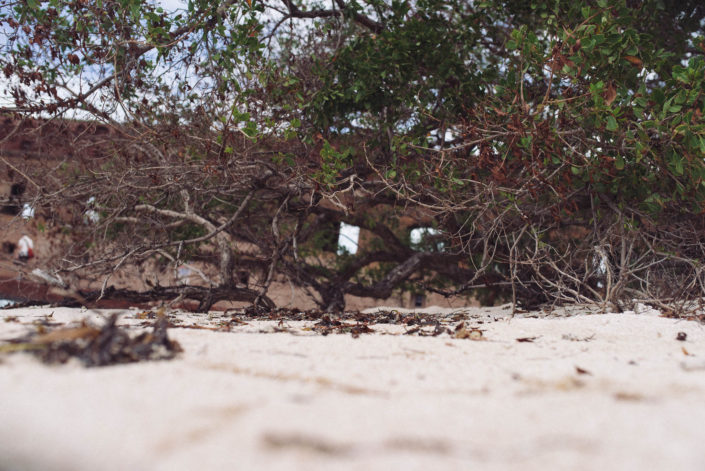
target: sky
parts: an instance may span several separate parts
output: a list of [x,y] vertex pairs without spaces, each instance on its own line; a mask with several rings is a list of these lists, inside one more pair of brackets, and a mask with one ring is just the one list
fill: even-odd
[[177,9],[186,7],[187,1],[185,0],[158,0],[154,3],[161,5],[165,11],[173,11]]

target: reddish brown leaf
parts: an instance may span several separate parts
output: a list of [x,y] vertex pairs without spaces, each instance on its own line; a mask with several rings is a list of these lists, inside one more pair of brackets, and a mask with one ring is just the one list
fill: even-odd
[[616,98],[617,94],[616,90],[612,83],[610,83],[607,89],[604,94],[605,103],[609,106],[613,103]]
[[637,57],[629,55],[625,55],[624,58],[626,60],[636,67],[642,67],[643,63],[643,61]]

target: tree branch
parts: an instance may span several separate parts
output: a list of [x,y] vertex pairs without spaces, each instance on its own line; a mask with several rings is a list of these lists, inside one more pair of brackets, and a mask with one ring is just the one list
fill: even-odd
[[[299,18],[325,18],[338,16],[342,16],[346,10],[351,10],[349,6],[345,4],[343,0],[335,0],[341,10],[330,9],[302,10],[294,4],[292,0],[282,0],[288,9],[290,17]],[[352,17],[355,22],[365,27],[375,33],[383,32],[384,26],[368,17],[354,11]]]

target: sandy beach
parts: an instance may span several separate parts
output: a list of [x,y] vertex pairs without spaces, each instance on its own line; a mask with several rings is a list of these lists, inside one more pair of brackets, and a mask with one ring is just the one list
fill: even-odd
[[[437,318],[435,326],[408,321],[411,311],[393,310],[398,322],[366,325],[373,332],[358,334],[342,328],[322,332],[315,321],[276,320],[235,322],[222,314],[170,313],[169,336],[184,349],[175,359],[87,369],[75,359],[64,365],[45,365],[27,353],[0,354],[0,471],[33,470],[325,470],[448,469],[705,470],[705,431],[705,330],[699,322],[664,318],[652,309],[616,314],[587,314],[579,310],[511,315],[508,306],[495,308],[429,309]],[[41,322],[57,329],[85,320],[99,325],[111,311],[40,307],[0,310],[0,343],[34,331]],[[118,323],[137,333],[150,323],[142,310],[123,310]]]

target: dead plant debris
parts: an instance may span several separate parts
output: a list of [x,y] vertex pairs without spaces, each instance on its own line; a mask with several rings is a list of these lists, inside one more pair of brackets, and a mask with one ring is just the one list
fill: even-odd
[[[409,327],[404,331],[404,335],[429,336],[437,336],[445,334],[454,337],[458,329],[457,325],[462,324],[470,317],[464,313],[455,313],[450,317],[439,318],[438,315],[421,313],[402,313],[396,310],[382,310],[372,313],[362,313],[358,311],[350,311],[335,313],[330,313],[319,310],[303,310],[282,308],[269,311],[247,309],[239,311],[229,312],[233,324],[251,321],[277,321],[281,323],[288,321],[316,321],[311,330],[321,335],[338,334],[351,334],[355,339],[363,334],[375,333],[373,326],[380,324],[399,325]],[[470,329],[478,331],[468,337],[476,340],[483,335],[478,329]],[[452,326],[457,323],[455,330]]]
[[576,336],[572,334],[563,334],[561,338],[564,340],[572,341],[577,342],[588,342],[595,339],[595,334],[583,337]]
[[152,332],[145,332],[132,337],[126,328],[115,325],[119,315],[113,313],[102,327],[96,327],[83,322],[79,327],[61,328],[49,330],[41,324],[35,333],[15,339],[11,339],[8,344],[0,346],[0,353],[9,353],[24,351],[31,353],[47,364],[62,364],[73,358],[77,358],[87,367],[101,366],[142,361],[170,359],[183,350],[178,343],[169,339],[167,333],[168,321],[166,316],[161,316],[152,324],[153,328]]
[[633,392],[618,392],[614,394],[614,398],[619,401],[641,401],[645,399],[645,398],[642,394]]
[[[316,309],[306,310],[284,308],[262,311],[247,308],[239,311],[228,311],[229,315],[243,321],[265,320],[276,321],[312,321],[335,322],[352,321],[371,325],[380,324],[405,325],[409,326],[418,325],[424,326],[433,325],[439,320],[438,315],[422,313],[403,313],[396,310],[382,310],[372,313],[362,313],[358,311],[348,311],[331,313]],[[469,315],[462,313],[455,313],[446,320],[457,322],[468,320]]]
[[309,436],[292,433],[274,433],[270,432],[265,434],[262,438],[263,443],[266,447],[277,450],[286,449],[295,449],[308,451],[325,455],[344,455],[351,451],[350,446],[343,444],[333,443],[318,437]]
[[350,333],[353,338],[357,338],[362,334],[372,333],[375,331],[369,327],[366,322],[361,322],[351,323],[342,321],[327,314],[324,314],[318,322],[313,325],[313,330],[325,336],[331,333],[345,334]]
[[455,331],[453,337],[457,339],[468,339],[477,341],[480,340],[485,340],[483,336],[483,331],[476,328],[466,327],[464,322],[460,322],[455,328]]

